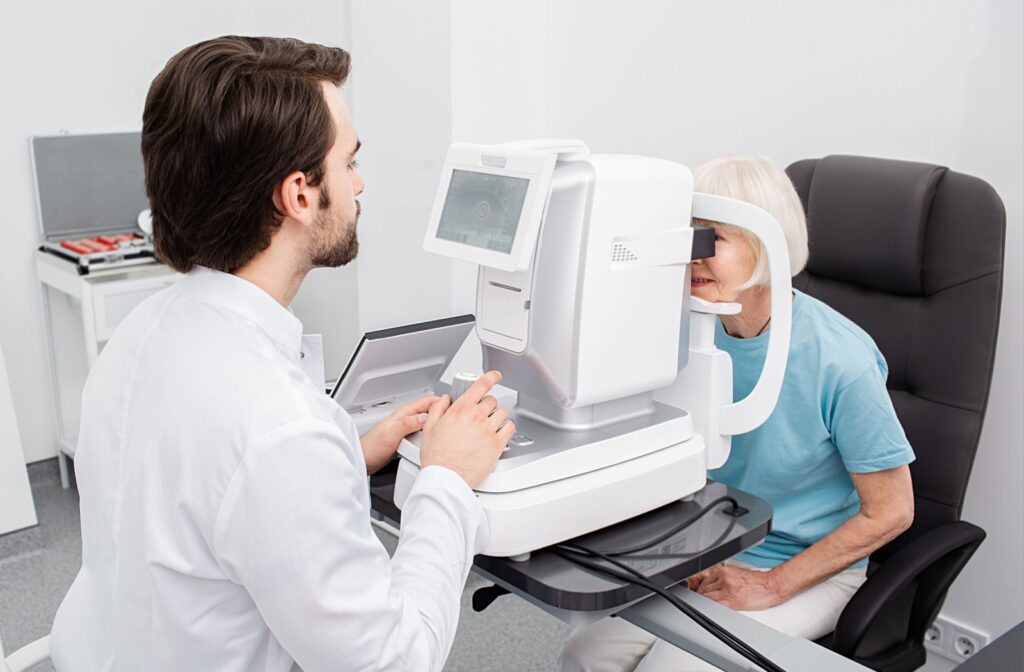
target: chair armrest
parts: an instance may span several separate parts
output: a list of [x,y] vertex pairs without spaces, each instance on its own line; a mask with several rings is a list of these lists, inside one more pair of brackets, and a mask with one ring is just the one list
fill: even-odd
[[986,536],[984,529],[964,521],[958,521],[937,527],[908,542],[883,562],[855,593],[840,615],[833,635],[832,648],[836,653],[852,658],[871,625],[894,596],[924,573],[940,564],[942,560],[949,558],[952,562],[937,579],[938,584],[931,594],[922,598],[931,604],[919,605],[916,595],[913,614],[936,611],[952,582]]
[[50,634],[28,644],[9,655],[4,662],[10,672],[22,672],[39,663],[49,659],[49,650]]

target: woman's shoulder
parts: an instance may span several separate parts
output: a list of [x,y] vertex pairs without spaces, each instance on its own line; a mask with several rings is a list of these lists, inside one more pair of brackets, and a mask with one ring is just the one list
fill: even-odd
[[795,300],[800,306],[794,305],[793,340],[797,352],[803,350],[814,353],[823,367],[841,382],[854,380],[872,367],[877,367],[883,379],[887,377],[888,369],[884,357],[869,334],[851,320],[821,300],[795,290]]

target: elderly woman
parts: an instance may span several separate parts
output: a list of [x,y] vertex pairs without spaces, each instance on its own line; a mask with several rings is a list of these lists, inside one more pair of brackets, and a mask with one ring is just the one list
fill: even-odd
[[[871,338],[859,327],[817,299],[794,290],[789,359],[777,407],[762,427],[733,439],[730,457],[723,467],[709,473],[711,478],[770,501],[774,511],[773,530],[762,544],[689,579],[691,589],[789,635],[814,639],[832,631],[845,604],[865,579],[866,557],[906,529],[913,519],[913,495],[908,465],[914,458],[886,391],[887,364]],[[692,262],[691,294],[713,302],[739,302],[741,313],[722,316],[716,330],[716,345],[732,357],[736,399],[748,395],[759,376],[766,355],[771,307],[766,260],[760,243],[742,229],[705,221],[716,230],[716,256]],[[695,172],[695,190],[750,202],[771,213],[780,224],[788,245],[792,275],[801,271],[808,256],[806,223],[799,198],[785,173],[763,157],[725,157],[704,163]],[[706,670],[715,668],[620,619],[606,619],[572,634],[561,655],[562,670]]]

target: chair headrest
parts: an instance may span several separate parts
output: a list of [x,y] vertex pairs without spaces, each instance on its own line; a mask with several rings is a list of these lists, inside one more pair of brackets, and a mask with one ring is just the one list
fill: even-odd
[[939,183],[947,171],[945,167],[913,162],[874,159],[865,157],[833,155],[821,159],[815,167],[808,190],[806,207],[809,227],[814,231],[807,270],[813,274],[862,285],[895,294],[918,295],[922,294],[922,266],[927,218]]

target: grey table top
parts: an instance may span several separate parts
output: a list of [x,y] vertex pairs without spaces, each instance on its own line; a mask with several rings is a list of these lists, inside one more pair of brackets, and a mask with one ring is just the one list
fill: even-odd
[[[643,552],[669,557],[646,559],[625,556],[618,558],[648,576],[660,587],[673,585],[760,542],[771,529],[772,510],[767,502],[742,491],[709,480],[707,486],[687,501],[678,501],[638,517],[578,538],[571,541],[601,551],[613,551],[641,544],[658,537],[720,497],[732,496],[747,512],[737,516],[724,513],[729,504],[720,504],[689,526]],[[558,609],[573,611],[598,611],[613,610],[652,594],[649,590],[584,569],[545,548],[532,553],[529,559],[521,561],[479,555],[473,560],[476,568],[542,603]],[[382,516],[396,522],[400,520],[400,512],[392,502],[396,463],[371,477],[371,507]]]

